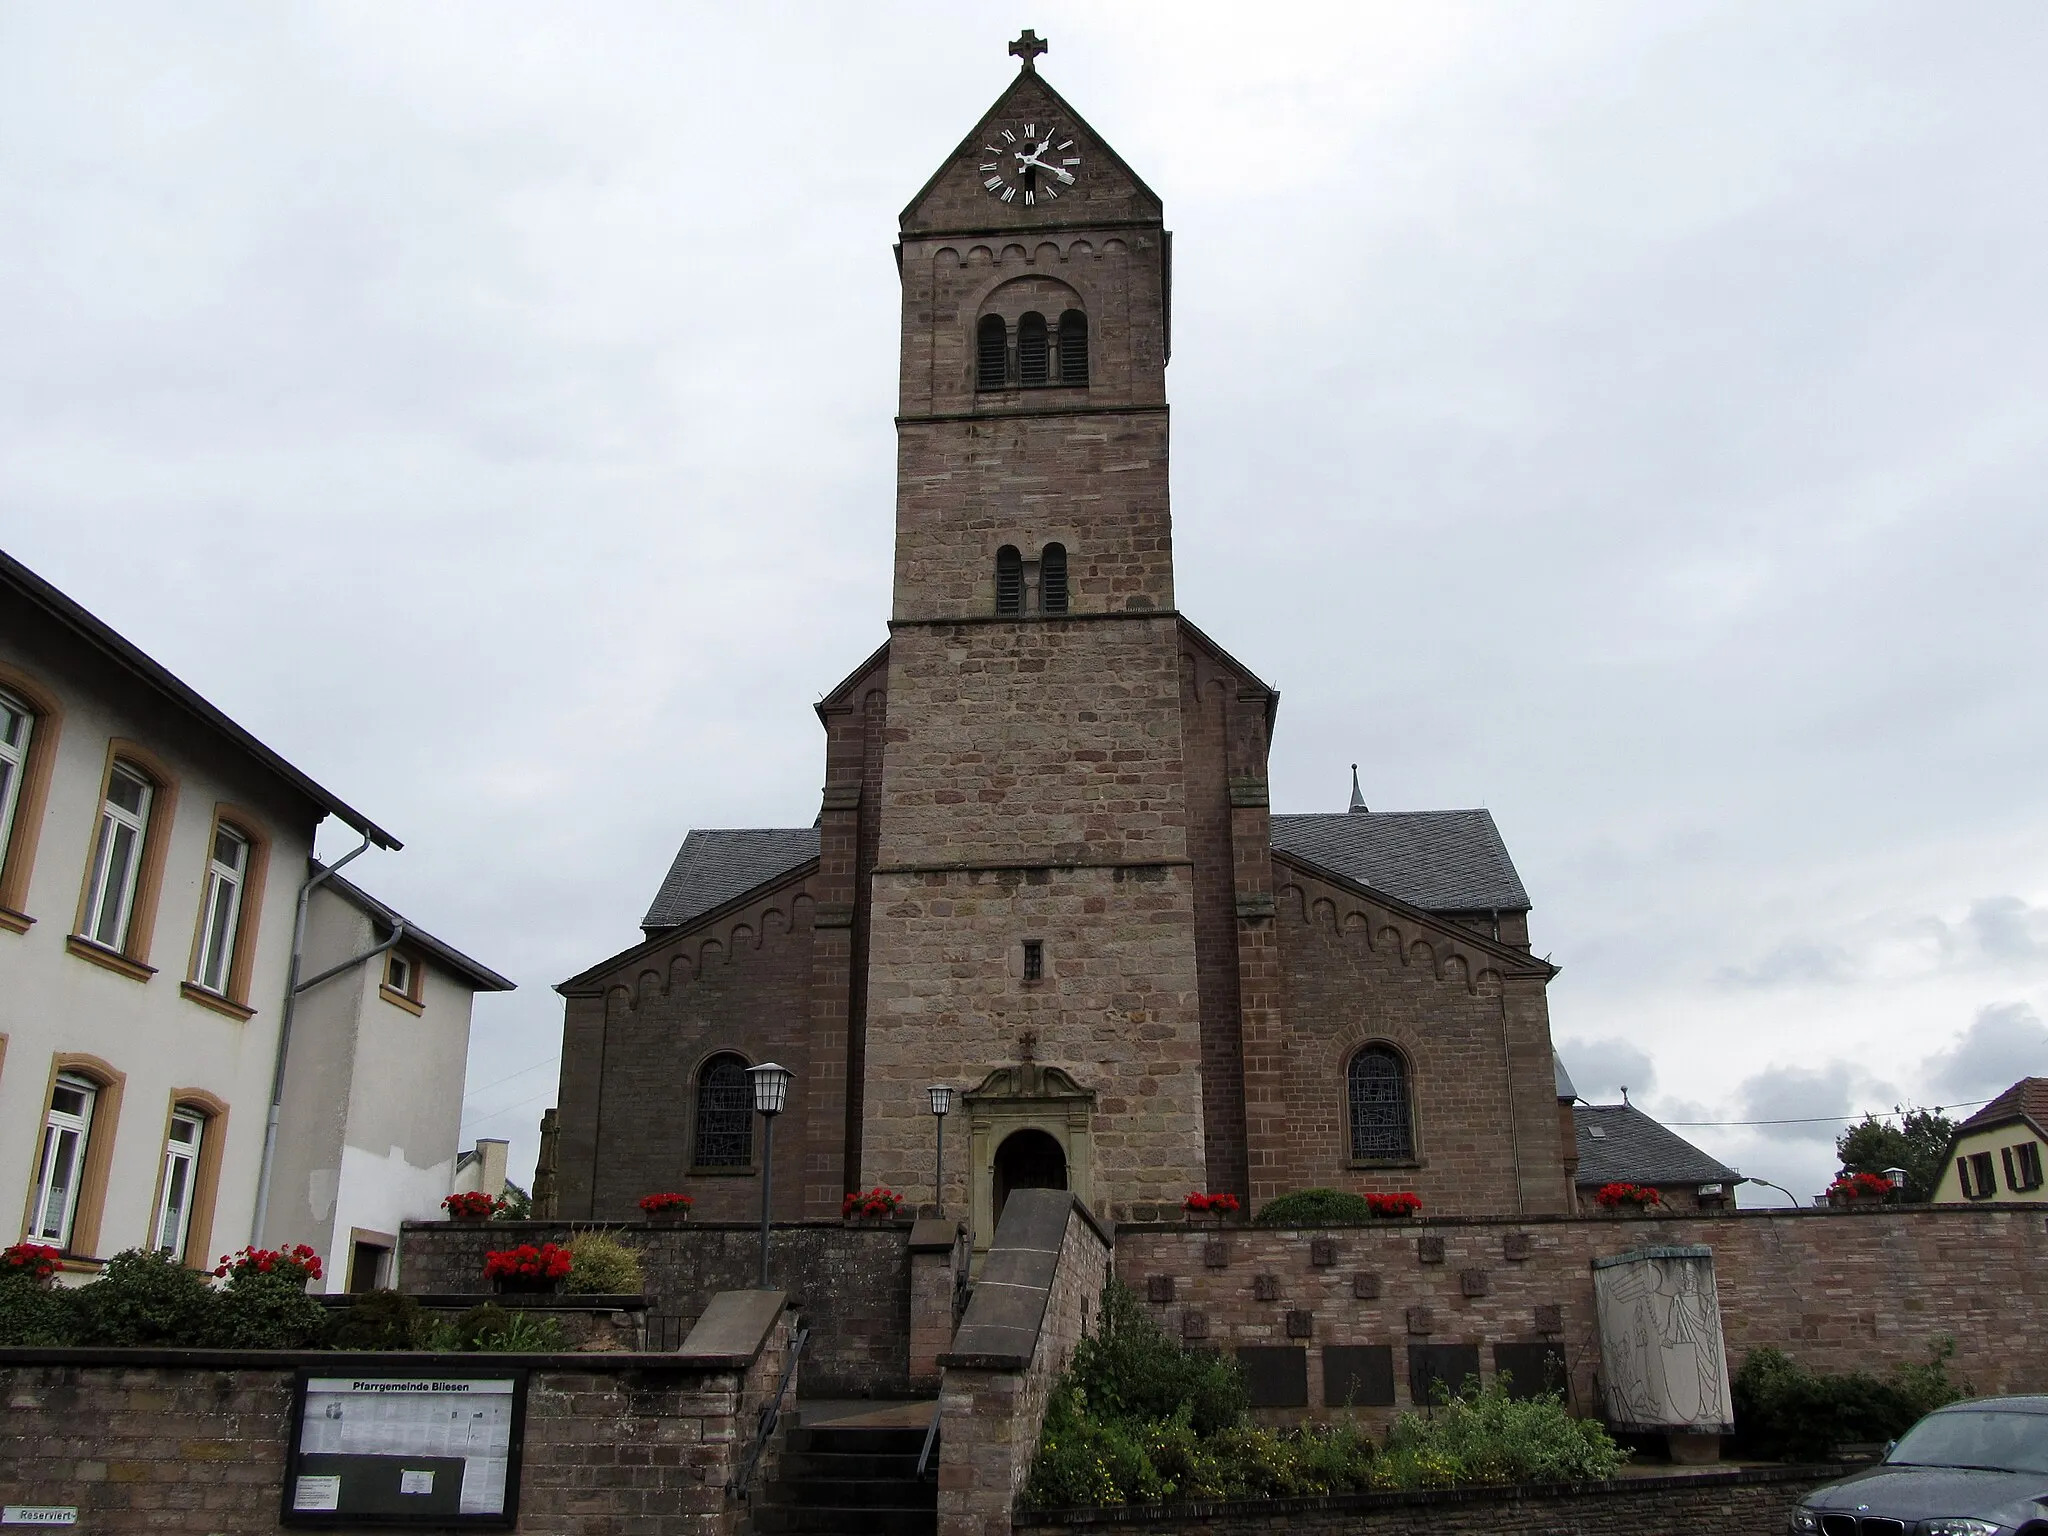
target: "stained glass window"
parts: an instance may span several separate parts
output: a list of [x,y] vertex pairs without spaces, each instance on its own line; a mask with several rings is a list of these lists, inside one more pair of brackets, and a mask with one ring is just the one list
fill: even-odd
[[1352,1158],[1356,1160],[1406,1160],[1414,1156],[1410,1099],[1404,1064],[1398,1054],[1385,1046],[1367,1046],[1352,1059],[1348,1073]]
[[713,1058],[704,1068],[699,1082],[694,1165],[701,1167],[745,1167],[752,1161],[753,1093],[744,1062],[738,1056],[724,1055]]

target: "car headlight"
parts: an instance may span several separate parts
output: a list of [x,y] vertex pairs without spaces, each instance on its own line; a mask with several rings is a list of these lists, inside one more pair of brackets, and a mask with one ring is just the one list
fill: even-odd
[[1939,1517],[1922,1522],[1918,1529],[1922,1536],[1997,1536],[2002,1528],[1997,1523],[1979,1519],[1958,1517]]
[[1790,1529],[1796,1533],[1818,1533],[1822,1530],[1818,1515],[1803,1507],[1797,1507],[1792,1512],[1790,1518]]

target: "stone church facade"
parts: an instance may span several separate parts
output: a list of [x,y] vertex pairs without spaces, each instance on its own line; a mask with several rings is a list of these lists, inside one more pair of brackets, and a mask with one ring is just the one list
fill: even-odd
[[885,1183],[916,1203],[933,1200],[932,1082],[954,1084],[943,1198],[986,1241],[1008,1188],[1063,1182],[1113,1219],[1205,1189],[1263,1201],[1300,1187],[1417,1191],[1432,1213],[1546,1213],[1570,1209],[1569,1116],[1560,1122],[1545,996],[1553,968],[1530,954],[1527,897],[1487,812],[1369,813],[1273,815],[1266,768],[1279,695],[1177,610],[1168,488],[1171,245],[1159,199],[1037,73],[1029,53],[1017,78],[902,214],[897,252],[903,290],[894,594],[887,641],[816,706],[826,736],[823,792],[814,827],[691,831],[643,923],[644,940],[566,982],[555,1210],[566,1218],[629,1219],[646,1192],[688,1191],[704,1219],[745,1219],[759,1208],[760,1123],[747,1112],[744,1067],[773,1059],[797,1074],[774,1138],[776,1215],[784,1219],[836,1217],[844,1192]]

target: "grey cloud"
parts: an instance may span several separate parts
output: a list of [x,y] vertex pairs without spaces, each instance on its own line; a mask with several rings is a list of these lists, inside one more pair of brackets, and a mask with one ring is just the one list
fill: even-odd
[[1586,1040],[1559,1040],[1555,1046],[1580,1096],[1595,1103],[1619,1100],[1624,1085],[1632,1098],[1640,1100],[1655,1091],[1656,1075],[1650,1056],[1637,1045],[1617,1037]]
[[1713,973],[1712,979],[1718,986],[1763,989],[1798,986],[1841,985],[1854,980],[1857,970],[1847,952],[1836,946],[1789,942],[1774,949],[1750,967],[1724,966]]
[[1986,1005],[1948,1047],[1929,1056],[1921,1063],[1921,1079],[1932,1096],[1962,1102],[1990,1098],[2023,1076],[2048,1074],[2048,1028],[2030,1005],[2020,1001]]
[[1744,1080],[1738,1090],[1742,1120],[1779,1123],[1754,1125],[1755,1134],[1764,1139],[1789,1142],[1832,1141],[1842,1128],[1842,1120],[1827,1117],[1848,1117],[1858,1107],[1851,1096],[1860,1074],[1847,1062],[1832,1061],[1817,1067],[1784,1067],[1774,1065]]

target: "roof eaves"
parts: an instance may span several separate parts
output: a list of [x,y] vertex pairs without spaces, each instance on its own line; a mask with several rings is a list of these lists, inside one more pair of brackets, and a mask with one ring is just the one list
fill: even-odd
[[404,847],[400,840],[311,779],[106,623],[1,549],[0,577],[113,661],[260,763],[299,792],[380,847],[394,852]]
[[1330,869],[1292,851],[1273,848],[1271,852],[1275,861],[1290,864],[1306,873],[1376,901],[1395,912],[1491,954],[1509,963],[1517,976],[1538,976],[1547,981],[1560,973],[1561,967],[1481,934],[1447,923],[1440,915]]
[[[517,984],[423,930],[390,907],[339,874],[329,872],[323,884],[387,928],[403,923],[406,941],[440,960],[443,965],[475,983],[477,990],[500,992],[516,990]],[[309,860],[309,865],[316,874],[326,867],[316,860]]]
[[628,962],[675,940],[718,922],[765,894],[808,878],[818,870],[821,860],[814,857],[774,876],[681,924],[660,931],[555,985],[554,990],[563,996],[590,995],[595,991],[594,982]]

